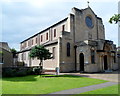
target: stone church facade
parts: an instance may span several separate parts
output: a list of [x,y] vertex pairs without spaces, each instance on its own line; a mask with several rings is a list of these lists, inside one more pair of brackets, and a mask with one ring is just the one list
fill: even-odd
[[55,70],[57,66],[61,72],[79,71],[83,72],[95,72],[113,70],[117,70],[118,66],[116,58],[116,46],[113,42],[109,40],[105,40],[105,31],[103,23],[101,18],[96,15],[90,7],[83,9],[79,9],[74,7],[73,9],[72,7],[72,13],[69,14],[68,17],[51,26],[29,38],[21,42],[20,47],[21,45],[20,51],[18,54],[18,61],[23,62],[24,62],[26,66],[39,66],[39,60],[30,58],[29,55],[30,50],[36,45],[44,45],[52,54],[53,52],[53,58],[48,60],[43,61],[43,68],[46,70]]

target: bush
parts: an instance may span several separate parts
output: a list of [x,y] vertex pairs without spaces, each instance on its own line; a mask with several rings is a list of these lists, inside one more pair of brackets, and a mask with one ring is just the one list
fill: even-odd
[[38,75],[41,74],[41,68],[39,67],[34,67],[33,70],[34,74]]
[[10,68],[4,68],[2,71],[2,76],[5,77],[14,77],[15,75],[15,71],[17,70]]
[[23,69],[25,70],[21,70],[17,71],[15,75],[18,76],[26,76],[27,74],[27,70]]
[[32,75],[33,73],[33,68],[27,67],[8,67],[6,68],[2,68],[2,76],[5,77],[10,77],[21,76]]
[[33,68],[27,68],[27,75],[29,75],[33,74]]

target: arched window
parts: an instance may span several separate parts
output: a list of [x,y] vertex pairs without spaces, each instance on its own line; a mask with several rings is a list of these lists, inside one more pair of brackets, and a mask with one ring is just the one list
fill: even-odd
[[95,62],[95,51],[93,50],[91,50],[91,63],[94,64]]
[[68,41],[67,46],[67,55],[69,58],[70,54],[70,43]]

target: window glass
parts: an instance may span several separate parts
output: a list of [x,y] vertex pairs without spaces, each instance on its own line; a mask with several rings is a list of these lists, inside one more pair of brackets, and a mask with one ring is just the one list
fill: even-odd
[[54,37],[56,37],[56,29],[54,29]]
[[48,40],[48,33],[46,33],[46,40]]
[[114,63],[116,63],[116,53],[114,53]]
[[37,36],[36,38],[36,44],[37,42]]
[[43,36],[41,34],[41,43],[43,40]]
[[67,43],[67,55],[69,58],[70,54],[70,43]]
[[93,50],[91,50],[91,63],[94,64],[95,62],[95,51]]
[[62,26],[62,31],[65,31],[65,25]]
[[93,26],[93,22],[91,17],[87,16],[85,20],[86,24],[89,28],[92,28]]

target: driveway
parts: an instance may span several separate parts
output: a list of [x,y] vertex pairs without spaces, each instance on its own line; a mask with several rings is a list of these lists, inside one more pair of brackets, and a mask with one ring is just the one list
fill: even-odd
[[90,73],[92,74],[88,73],[60,73],[61,75],[65,74],[72,75],[81,76],[85,77],[94,78],[105,80],[111,81],[114,82],[119,82],[118,78],[120,75],[118,71],[113,71],[113,72],[99,73]]

